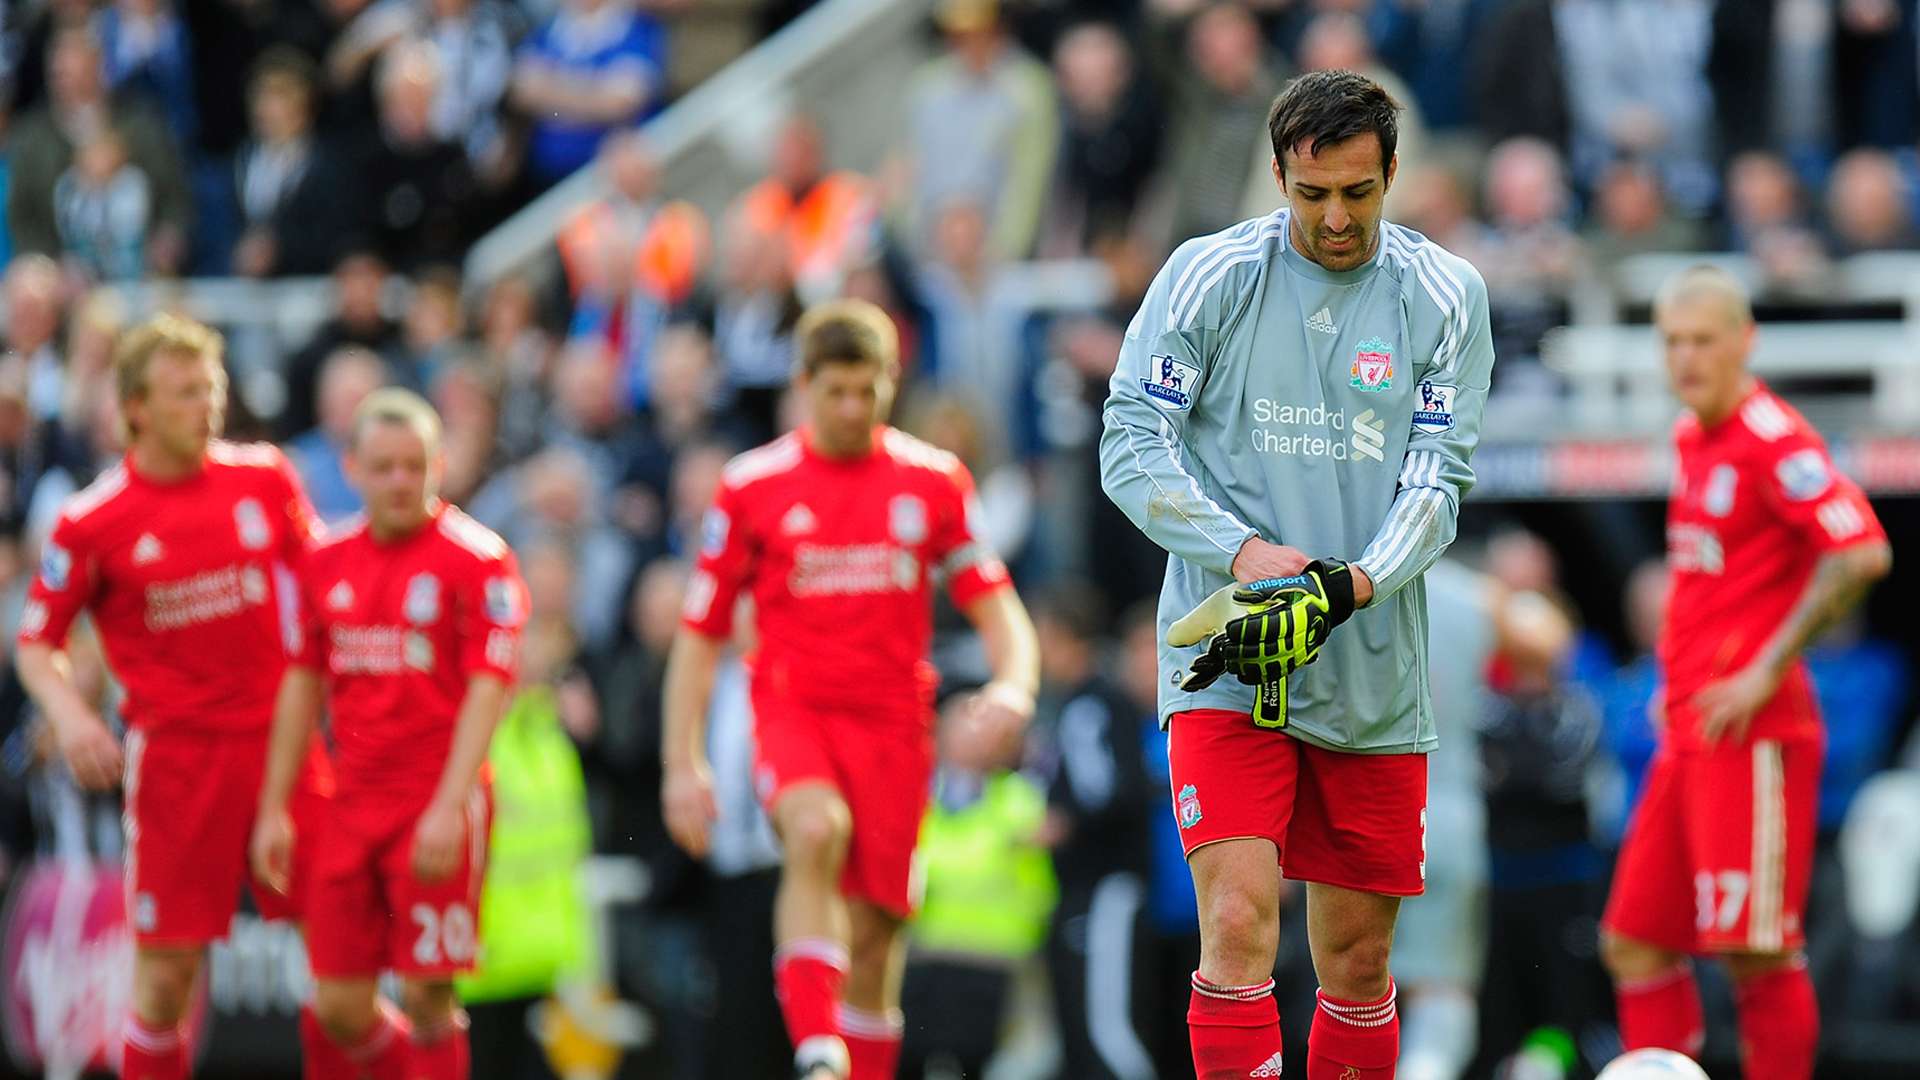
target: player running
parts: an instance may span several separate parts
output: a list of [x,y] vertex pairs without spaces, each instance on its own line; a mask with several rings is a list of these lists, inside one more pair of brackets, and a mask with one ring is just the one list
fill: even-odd
[[1387,960],[1399,899],[1423,891],[1427,754],[1437,743],[1427,680],[1424,572],[1452,542],[1493,364],[1484,281],[1468,263],[1380,215],[1396,170],[1397,104],[1378,84],[1348,71],[1323,71],[1293,80],[1270,110],[1273,174],[1287,204],[1271,214],[1181,245],[1160,272],[1128,329],[1106,406],[1101,455],[1105,492],[1170,556],[1159,604],[1162,721],[1169,725],[1172,798],[1199,900],[1202,948],[1187,1020],[1200,1080],[1281,1076],[1282,1048],[1271,978],[1277,950],[1280,873],[1305,882],[1310,953],[1321,984],[1306,1055],[1308,1080],[1373,1080],[1394,1075],[1399,1022]]
[[1705,1035],[1702,1010],[1688,955],[1707,952],[1724,961],[1734,979],[1745,1076],[1752,1080],[1806,1080],[1813,1072],[1818,1025],[1814,989],[1805,967],[1803,911],[1811,876],[1824,736],[1801,650],[1890,571],[1892,555],[1882,528],[1861,490],[1834,468],[1819,434],[1745,368],[1755,333],[1748,297],[1739,282],[1719,269],[1698,266],[1670,279],[1657,297],[1655,313],[1672,388],[1686,409],[1674,427],[1678,466],[1667,518],[1670,601],[1657,652],[1664,672],[1662,739],[1620,853],[1603,925],[1603,957],[1614,980],[1625,1047],[1660,1047],[1697,1055]]
[[[285,883],[295,852],[312,862],[307,946],[316,983],[312,1008],[303,1014],[309,1080],[464,1080],[470,1074],[466,1021],[455,996],[452,977],[473,965],[491,808],[484,758],[512,683],[527,606],[514,555],[502,539],[435,495],[444,469],[439,419],[426,402],[407,390],[387,388],[368,396],[356,413],[345,464],[367,511],[314,550],[300,576],[304,625],[278,694],[267,772],[251,843],[255,873],[277,887]],[[320,836],[300,831],[287,809],[300,753],[324,704],[330,717],[340,787]],[[386,969],[401,976],[403,1018],[377,999],[376,979]]]
[[[52,532],[20,622],[17,665],[22,681],[55,733],[63,758],[80,786],[99,791],[123,784],[128,910],[135,942],[132,1008],[121,1049],[125,1080],[180,1080],[189,1074],[181,1027],[208,943],[227,934],[246,872],[247,835],[264,763],[274,695],[282,669],[292,590],[290,574],[312,541],[317,520],[288,461],[271,445],[218,442],[227,397],[221,337],[207,326],[162,314],[127,332],[117,344],[112,364],[129,448],[123,460],[67,501]],[[91,612],[111,669],[124,687],[125,748],[72,684],[62,646],[81,611]],[[324,756],[306,742],[294,747],[289,773],[293,812],[309,820],[332,785]],[[285,896],[253,888],[260,913],[269,918],[297,916],[308,871],[295,865]]]
[[696,857],[704,853],[715,811],[703,732],[715,665],[730,632],[737,597],[752,596],[761,644],[751,674],[757,743],[756,784],[783,843],[784,865],[775,911],[775,983],[801,1077],[811,1080],[892,1080],[900,1048],[898,931],[913,906],[911,867],[934,765],[932,734],[931,589],[938,579],[981,633],[994,678],[972,701],[973,749],[984,756],[1009,750],[1031,713],[1038,672],[1035,632],[1001,562],[980,542],[971,477],[957,458],[883,424],[898,372],[897,339],[888,316],[869,303],[839,300],[811,310],[798,325],[799,390],[807,405],[808,424],[732,461],[704,525],[699,566],[689,586],[685,622],[671,653],[666,681],[663,810],[674,840]]

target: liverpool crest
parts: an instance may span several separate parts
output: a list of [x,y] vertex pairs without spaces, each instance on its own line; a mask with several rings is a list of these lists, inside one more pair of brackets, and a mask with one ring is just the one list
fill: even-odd
[[1369,338],[1358,344],[1350,370],[1350,386],[1363,391],[1374,392],[1387,390],[1392,387],[1393,371],[1392,345],[1380,338]]

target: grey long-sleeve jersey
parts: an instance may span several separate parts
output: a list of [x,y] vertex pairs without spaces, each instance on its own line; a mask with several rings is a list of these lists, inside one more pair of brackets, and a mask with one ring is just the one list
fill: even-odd
[[1332,635],[1317,661],[1289,678],[1289,734],[1332,749],[1376,753],[1427,752],[1437,744],[1426,669],[1427,620],[1421,576],[1455,538],[1459,503],[1474,482],[1470,465],[1493,364],[1485,284],[1471,265],[1410,230],[1382,221],[1378,252],[1354,271],[1329,271],[1291,248],[1284,209],[1182,245],[1159,272],[1126,335],[1105,408],[1100,451],[1104,491],[1147,535],[1171,554],[1159,601],[1162,723],[1174,712],[1197,708],[1251,709],[1253,690],[1229,676],[1198,693],[1184,693],[1173,683],[1200,650],[1164,646],[1165,627],[1231,579],[1232,561],[1250,536],[1358,564],[1374,582],[1374,599]]

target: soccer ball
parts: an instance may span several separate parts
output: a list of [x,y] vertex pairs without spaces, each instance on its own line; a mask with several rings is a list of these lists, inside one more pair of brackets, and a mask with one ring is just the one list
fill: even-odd
[[1611,1061],[1597,1076],[1595,1080],[1709,1080],[1707,1073],[1689,1057],[1671,1050],[1650,1048],[1630,1051]]

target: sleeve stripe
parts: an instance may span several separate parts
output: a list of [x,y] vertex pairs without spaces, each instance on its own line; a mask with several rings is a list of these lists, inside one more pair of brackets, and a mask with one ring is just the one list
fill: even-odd
[[1413,552],[1427,531],[1438,509],[1438,503],[1446,497],[1440,490],[1433,488],[1420,488],[1412,491],[1392,527],[1376,539],[1359,561],[1370,570],[1378,590],[1382,581],[1391,577]]
[[1444,330],[1432,369],[1433,373],[1447,373],[1453,370],[1465,333],[1462,316],[1465,309],[1464,291],[1450,272],[1439,266],[1428,246],[1423,243],[1418,249],[1396,226],[1387,233],[1388,252],[1414,273],[1442,316]]
[[1286,230],[1286,219],[1283,214],[1268,219],[1250,242],[1251,246],[1242,247],[1218,263],[1185,303],[1184,310],[1177,312],[1172,324],[1175,329],[1187,328],[1198,314],[1207,294],[1227,276],[1235,266],[1265,258],[1267,242],[1279,237]]
[[951,551],[940,565],[941,572],[949,577],[968,569],[989,567],[996,559],[995,555],[983,542],[975,541],[960,546]]
[[[1215,547],[1230,556],[1236,555],[1237,551],[1228,549],[1200,522],[1187,513],[1182,502],[1173,498],[1161,485],[1159,480],[1145,464],[1137,444],[1139,433],[1136,427],[1118,418],[1107,419],[1104,415],[1102,420],[1109,428],[1118,427],[1125,431],[1128,450],[1133,456],[1138,474],[1148,481],[1167,504]],[[1180,465],[1177,456],[1171,453],[1173,440],[1166,438],[1169,448],[1169,465],[1188,482],[1195,492],[1200,493],[1197,481]],[[1238,522],[1202,494],[1202,498],[1215,510]],[[1162,431],[1166,430],[1166,420],[1162,418]]]
[[1168,315],[1184,307],[1198,280],[1221,258],[1229,252],[1243,247],[1250,241],[1256,240],[1263,219],[1251,219],[1218,235],[1197,253],[1180,272],[1168,294]]

